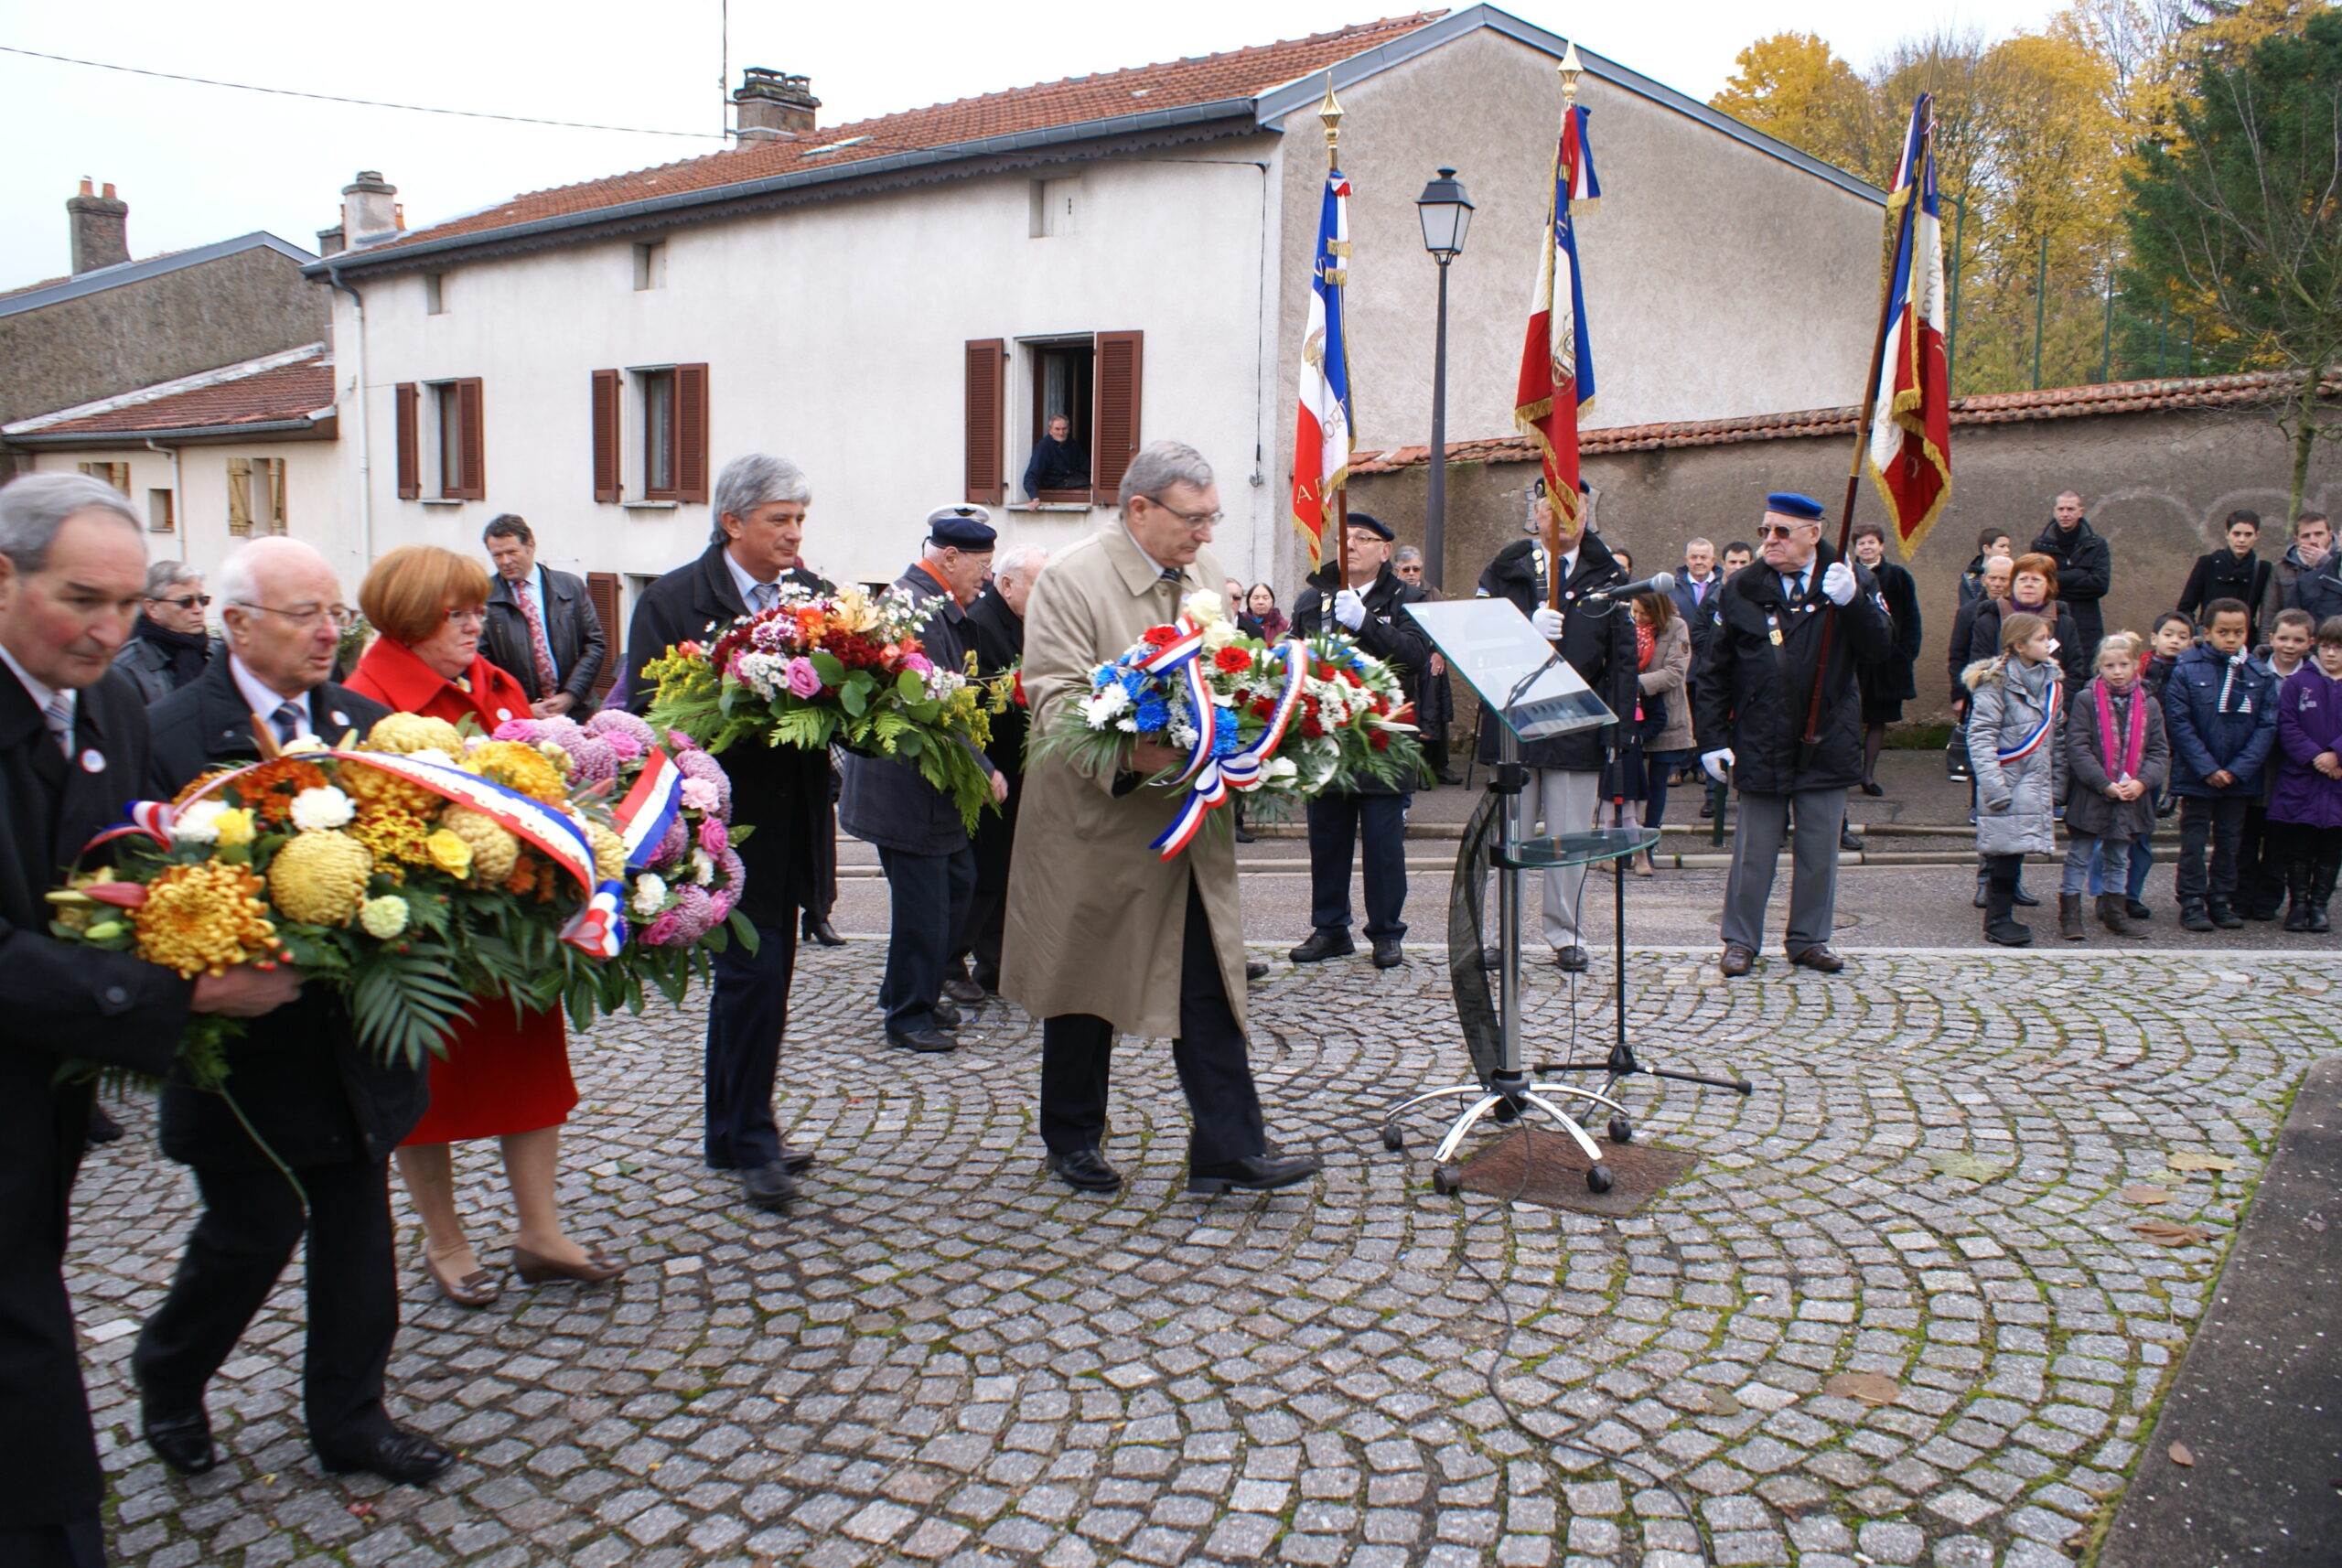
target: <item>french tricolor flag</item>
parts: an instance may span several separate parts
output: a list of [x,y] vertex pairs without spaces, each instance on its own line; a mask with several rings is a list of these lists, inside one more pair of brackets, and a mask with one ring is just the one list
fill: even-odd
[[617,831],[627,849],[628,868],[639,870],[647,864],[673,824],[681,809],[682,770],[664,749],[652,748],[639,777],[613,812]]
[[1915,103],[1888,206],[1895,233],[1884,344],[1864,463],[1892,516],[1901,550],[1907,560],[1939,515],[1950,493],[1948,363],[1945,340],[1947,317],[1939,197],[1932,150],[1932,97],[1923,93]]

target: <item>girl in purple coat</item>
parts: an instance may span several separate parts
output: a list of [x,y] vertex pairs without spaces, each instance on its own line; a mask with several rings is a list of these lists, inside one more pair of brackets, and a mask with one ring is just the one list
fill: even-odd
[[2315,659],[2304,662],[2280,688],[2277,716],[2277,774],[2268,811],[2269,833],[2283,836],[2289,902],[2282,927],[2285,931],[2324,933],[2330,929],[2328,907],[2342,864],[2342,616],[2335,616],[2319,625]]

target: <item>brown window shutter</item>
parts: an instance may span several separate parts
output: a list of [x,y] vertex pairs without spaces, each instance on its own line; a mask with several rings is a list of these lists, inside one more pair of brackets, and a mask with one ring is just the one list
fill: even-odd
[[1003,447],[1006,358],[1004,339],[967,341],[965,349],[965,499],[972,504],[1000,505],[1004,496]]
[[483,382],[478,378],[466,378],[456,382],[461,438],[460,467],[461,489],[453,494],[463,499],[485,499]]
[[244,457],[229,457],[225,464],[228,490],[228,532],[231,537],[249,537],[252,531],[252,497],[251,459]]
[[587,590],[592,608],[601,623],[607,640],[605,658],[593,692],[597,702],[607,694],[623,665],[623,654],[619,643],[624,631],[620,615],[621,580],[618,573],[592,572],[587,574]]
[[1096,334],[1091,501],[1095,505],[1114,505],[1124,472],[1140,447],[1142,410],[1143,332],[1113,331]]
[[397,494],[400,499],[417,499],[420,496],[419,389],[415,383],[398,383],[395,388],[395,425]]
[[287,532],[286,501],[286,461],[282,458],[263,459],[267,471],[268,525],[265,531],[269,535],[281,536]]
[[676,500],[688,503],[706,503],[709,499],[708,448],[709,445],[708,365],[704,363],[675,366],[673,383],[674,414],[674,443],[673,458]]
[[620,499],[620,412],[623,383],[621,373],[614,369],[591,372],[591,439],[594,500],[613,504]]

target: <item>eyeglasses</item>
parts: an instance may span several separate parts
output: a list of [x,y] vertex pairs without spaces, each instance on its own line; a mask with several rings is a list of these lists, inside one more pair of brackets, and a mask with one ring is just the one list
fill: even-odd
[[195,607],[207,607],[213,602],[209,595],[195,595],[170,598],[158,599],[152,602],[171,607],[183,612]]
[[485,606],[472,607],[452,608],[446,612],[446,619],[449,624],[459,626],[469,624],[484,625],[488,617]]
[[1794,537],[1797,531],[1803,524],[1772,525],[1759,525],[1757,530],[1760,539],[1777,539],[1785,541]]
[[357,612],[344,605],[320,606],[311,605],[286,609],[242,601],[233,601],[240,607],[280,617],[291,622],[301,631],[314,630],[324,620],[329,620],[338,631],[349,629],[357,620]]
[[1144,497],[1151,505],[1177,518],[1194,530],[1199,531],[1215,525],[1225,519],[1225,512],[1218,510],[1208,512],[1189,513],[1182,511],[1154,497]]

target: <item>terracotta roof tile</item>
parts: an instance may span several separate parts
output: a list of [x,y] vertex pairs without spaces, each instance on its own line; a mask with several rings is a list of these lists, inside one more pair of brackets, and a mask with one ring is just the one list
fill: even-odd
[[[714,189],[826,165],[833,166],[898,153],[1230,99],[1254,97],[1420,27],[1445,13],[1428,10],[1277,43],[1019,88],[834,126],[795,140],[758,140],[713,155],[533,193],[352,252],[352,256],[373,256],[423,241],[436,241],[696,190]],[[809,151],[850,140],[857,145],[814,156]]]
[[[2225,376],[2137,381],[1957,398],[1951,403],[1951,422],[1955,427],[2160,410],[2264,404],[2298,383],[2274,371]],[[1580,449],[1585,455],[1662,449],[1789,438],[1852,435],[1860,415],[1859,406],[1847,406],[1711,421],[1662,423],[1584,431]],[[1514,435],[1450,444],[1449,462],[1526,462],[1534,456],[1526,440]],[[1354,459],[1351,473],[1386,473],[1423,465],[1430,456],[1427,446],[1409,446]],[[2329,372],[2320,387],[2325,396],[2342,398],[2342,368]]]
[[46,438],[167,430],[222,428],[294,421],[331,407],[335,402],[334,366],[328,358],[284,366],[242,378],[124,406],[77,419],[45,425],[28,434]]

